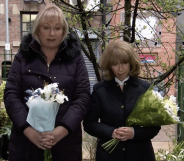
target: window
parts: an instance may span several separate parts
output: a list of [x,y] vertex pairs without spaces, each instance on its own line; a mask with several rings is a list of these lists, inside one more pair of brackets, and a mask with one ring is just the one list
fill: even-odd
[[37,15],[37,12],[30,12],[26,13],[21,13],[21,38],[22,38],[29,33],[32,33],[33,25],[33,23]]

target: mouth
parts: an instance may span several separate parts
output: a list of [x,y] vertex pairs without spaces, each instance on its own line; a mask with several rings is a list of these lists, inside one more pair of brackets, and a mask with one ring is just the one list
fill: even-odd
[[49,41],[55,41],[55,39],[46,39]]

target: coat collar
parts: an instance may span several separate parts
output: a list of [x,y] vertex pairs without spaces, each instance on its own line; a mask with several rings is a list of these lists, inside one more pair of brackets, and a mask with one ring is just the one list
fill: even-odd
[[[139,85],[138,80],[138,79],[139,78],[130,76],[128,80],[127,79],[126,83],[136,85],[134,86],[138,86]],[[114,78],[108,81],[105,81],[105,85],[104,86],[108,88],[109,87],[115,85],[117,85],[117,83]]]
[[[68,36],[61,44],[59,48],[58,54],[61,59],[61,60],[65,61],[69,61],[74,59],[75,58],[79,55],[81,54],[81,46],[80,41],[76,35],[74,34],[76,33],[71,32]],[[41,46],[40,45],[35,39],[33,39],[31,34],[29,34],[23,38],[20,46],[19,51],[20,52],[22,53],[24,59],[28,60],[33,59],[37,56],[40,51]]]

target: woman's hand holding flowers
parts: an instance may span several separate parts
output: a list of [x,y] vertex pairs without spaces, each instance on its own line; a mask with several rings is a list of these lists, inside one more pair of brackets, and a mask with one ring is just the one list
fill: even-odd
[[119,128],[114,130],[112,134],[112,137],[117,139],[121,141],[125,141],[129,139],[132,139],[134,136],[134,129],[131,127],[121,127]]
[[121,127],[117,129],[116,128],[116,132],[118,136],[117,139],[122,140],[120,141],[125,141],[133,138],[134,136],[134,129],[131,127]]
[[66,136],[68,135],[68,130],[62,126],[60,126],[56,127],[53,131],[49,132],[45,132],[41,133],[42,137],[48,136],[52,136],[54,138],[49,140],[49,142],[47,139],[46,143],[48,143],[45,145],[53,147],[51,146],[53,146],[62,139]]
[[43,143],[42,141],[41,145],[48,149],[51,149],[54,144],[53,142],[54,138],[53,136],[46,134],[40,133],[43,139]]
[[[42,134],[31,127],[27,127],[24,131],[24,135],[34,144],[39,148],[45,150],[46,150],[46,147],[44,145],[45,139],[44,141],[45,138],[41,135]],[[50,136],[50,139],[54,137]]]

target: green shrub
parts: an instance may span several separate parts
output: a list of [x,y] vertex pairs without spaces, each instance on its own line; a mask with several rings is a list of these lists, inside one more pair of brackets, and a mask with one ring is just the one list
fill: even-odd
[[169,148],[171,149],[168,151],[161,149],[159,149],[155,156],[156,156],[156,161],[184,161],[184,141],[178,142],[175,140],[173,140],[173,146]]
[[0,87],[0,108],[1,106],[0,111],[0,136],[3,135],[8,135],[8,136],[10,135],[11,127],[12,124],[10,119],[8,115],[7,114],[6,109],[4,107],[3,101],[4,95],[4,91],[6,83],[5,81],[2,81]]

